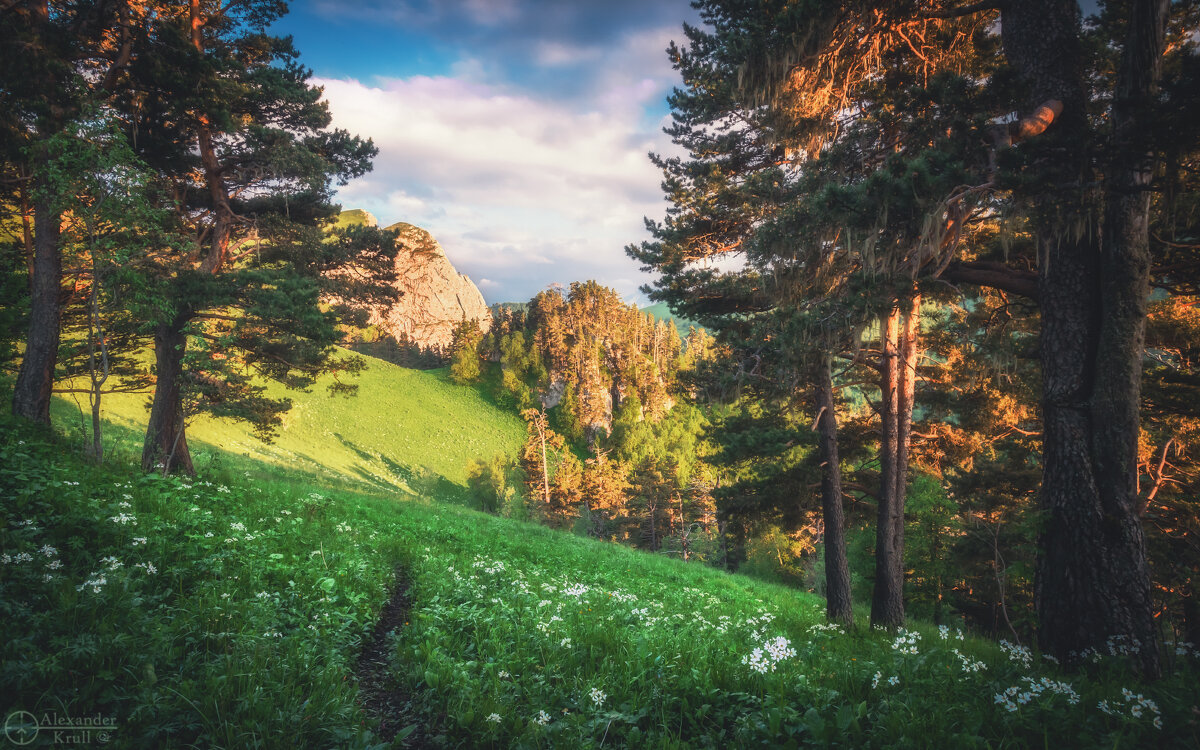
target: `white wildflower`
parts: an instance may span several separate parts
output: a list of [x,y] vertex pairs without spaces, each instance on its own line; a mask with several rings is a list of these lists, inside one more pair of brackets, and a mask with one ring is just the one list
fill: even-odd
[[1002,639],[999,643],[1001,650],[1007,654],[1010,661],[1021,663],[1023,666],[1028,667],[1032,665],[1032,654],[1028,648],[1020,645],[1014,644]]
[[77,587],[77,591],[80,591],[91,586],[93,593],[99,593],[104,585],[107,583],[106,577],[101,574],[92,574],[85,582]]

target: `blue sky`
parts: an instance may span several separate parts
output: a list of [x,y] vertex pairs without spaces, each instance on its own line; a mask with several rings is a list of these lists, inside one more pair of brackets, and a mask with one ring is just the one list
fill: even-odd
[[638,287],[650,280],[624,253],[624,245],[646,238],[642,217],[661,218],[666,206],[659,185],[661,174],[647,161],[646,152],[674,153],[661,129],[669,115],[664,98],[678,81],[663,51],[671,39],[681,40],[683,22],[697,22],[687,0],[443,0],[363,1],[299,0],[272,31],[294,36],[303,63],[312,69],[331,106],[335,126],[374,140],[380,151],[373,172],[341,189],[338,197],[346,208],[366,208],[385,225],[402,220],[424,227],[438,239],[455,265],[474,280],[489,302],[526,300],[550,284],[593,278],[640,302]]

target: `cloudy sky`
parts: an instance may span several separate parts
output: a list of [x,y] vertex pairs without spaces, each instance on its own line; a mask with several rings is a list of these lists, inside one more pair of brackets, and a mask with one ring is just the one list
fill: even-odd
[[594,278],[618,290],[627,300],[645,302],[637,288],[651,279],[624,252],[625,245],[647,238],[642,217],[661,218],[665,209],[658,172],[647,159],[647,152],[674,153],[661,129],[669,116],[664,99],[678,80],[663,52],[671,39],[682,39],[682,23],[697,19],[687,0],[299,0],[273,31],[293,35],[303,63],[311,67],[330,104],[336,126],[373,140],[380,150],[373,172],[340,190],[343,207],[368,209],[384,225],[403,220],[426,228],[440,242],[456,267],[474,280],[489,302],[527,300],[549,284]]

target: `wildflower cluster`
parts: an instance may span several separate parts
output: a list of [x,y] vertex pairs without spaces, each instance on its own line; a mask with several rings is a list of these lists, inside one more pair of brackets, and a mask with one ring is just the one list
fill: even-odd
[[76,591],[82,591],[86,588],[90,587],[94,593],[99,593],[107,582],[106,578],[103,574],[97,573],[92,573],[84,583],[77,586]]
[[901,628],[898,633],[891,646],[893,650],[901,654],[908,654],[915,655],[920,652],[916,644],[922,638],[919,632],[905,630]]
[[1019,663],[1026,668],[1032,665],[1032,653],[1027,647],[1009,642],[1003,639],[998,642],[1001,649],[1008,657],[1012,662]]
[[564,589],[562,593],[567,596],[576,597],[576,598],[581,597],[590,591],[588,587],[582,584],[572,584],[572,585]]
[[1047,694],[1065,695],[1070,706],[1080,703],[1080,697],[1070,684],[1063,682],[1051,680],[1045,677],[1035,680],[1026,676],[1023,680],[1027,683],[1024,689],[1019,686],[1013,686],[1008,688],[1002,693],[995,694],[994,701],[1010,712],[1016,712],[1021,705],[1027,704],[1037,697]]
[[832,622],[830,623],[818,623],[813,625],[808,628],[808,632],[813,634],[826,632],[838,634],[845,634],[844,628],[840,623]]
[[960,660],[963,671],[971,673],[979,672],[987,669],[987,664],[981,661],[973,659],[955,648],[951,650]]
[[1108,638],[1106,644],[1110,656],[1126,656],[1138,654],[1142,648],[1139,640],[1130,636],[1124,635],[1115,635]]
[[[1155,701],[1140,694],[1136,694],[1127,688],[1122,688],[1122,697],[1128,707],[1130,718],[1139,719],[1148,714],[1153,716],[1152,725],[1157,729],[1161,730],[1163,726],[1160,709]],[[1119,703],[1115,706],[1111,705],[1108,700],[1101,700],[1098,704],[1098,708],[1103,712],[1109,715],[1123,715]]]
[[755,648],[750,655],[743,657],[742,664],[747,665],[755,672],[762,674],[769,672],[774,672],[778,664],[788,659],[796,656],[796,652],[786,637],[780,636],[765,642],[761,648]]
[[476,569],[482,569],[484,573],[492,574],[496,574],[504,572],[506,568],[504,562],[500,560],[489,561],[477,555],[472,565]]

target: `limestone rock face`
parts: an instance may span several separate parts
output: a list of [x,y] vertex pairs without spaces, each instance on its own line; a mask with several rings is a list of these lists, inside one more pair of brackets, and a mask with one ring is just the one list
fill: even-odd
[[452,340],[454,328],[462,322],[476,320],[483,332],[488,331],[492,322],[491,313],[482,295],[470,278],[455,269],[436,240],[425,230],[407,223],[398,223],[387,228],[400,231],[398,242],[400,249],[396,259],[397,288],[403,294],[391,308],[372,311],[369,323],[377,326],[400,342],[415,344],[425,349],[448,353]]

